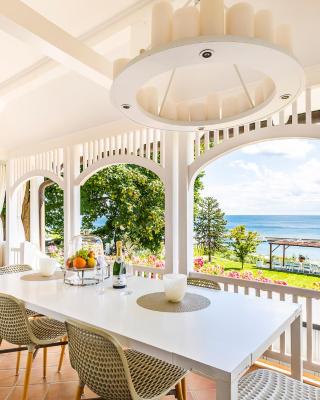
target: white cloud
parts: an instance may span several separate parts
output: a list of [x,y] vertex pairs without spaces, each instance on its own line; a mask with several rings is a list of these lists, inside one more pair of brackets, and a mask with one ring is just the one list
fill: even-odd
[[313,144],[309,141],[297,139],[291,139],[286,140],[280,140],[260,143],[248,146],[241,150],[244,154],[253,155],[283,156],[287,158],[295,159],[299,159],[303,158],[313,150],[314,148]]
[[213,183],[205,185],[204,195],[209,196],[213,196],[217,198],[223,210],[228,214],[320,214],[320,179],[318,172],[320,169],[320,161],[314,158],[304,162],[298,164],[294,170],[282,170],[272,169],[253,163],[248,163],[241,160],[238,160],[230,164],[234,167],[241,168],[246,171],[253,171],[255,174],[245,175],[235,181],[215,184]]
[[259,166],[255,163],[253,162],[249,162],[239,159],[240,160],[236,160],[231,163],[230,164],[231,167],[234,167],[242,169],[247,171],[251,171],[255,173],[258,177],[260,174],[260,170]]

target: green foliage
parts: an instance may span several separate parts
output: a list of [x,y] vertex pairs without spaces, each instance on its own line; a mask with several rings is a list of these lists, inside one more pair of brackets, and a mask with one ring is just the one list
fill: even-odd
[[63,239],[64,218],[63,205],[64,197],[63,190],[56,184],[47,187],[45,191],[45,215],[46,233],[59,239]]
[[207,197],[199,200],[197,215],[196,214],[194,227],[195,233],[195,238],[199,246],[202,246],[209,256],[209,262],[211,262],[212,255],[216,252],[222,250],[226,231],[227,222],[225,218],[225,215],[219,207],[219,204],[217,200],[211,197]]
[[199,204],[201,200],[201,191],[202,191],[204,187],[202,179],[204,177],[205,173],[203,170],[197,177],[195,180],[194,185],[194,217],[195,219],[198,214],[199,206]]
[[[114,243],[129,237],[132,244],[139,248],[145,247],[157,253],[164,238],[164,191],[162,182],[155,174],[142,168],[131,165],[118,165],[106,168],[95,174],[81,187],[81,203],[82,227],[98,234],[106,242]],[[96,220],[104,216],[106,220],[104,225],[98,228],[94,227]]]
[[[161,253],[163,246],[165,226],[164,225],[164,213],[165,197],[163,183],[154,173],[141,167],[133,165],[118,165],[108,167],[94,174],[81,188],[81,203],[82,229],[90,231],[100,236],[104,242],[115,243],[116,240],[123,240],[125,245],[130,242],[130,251],[147,250],[154,253]],[[46,189],[46,224],[47,234],[63,237],[63,191],[54,185]],[[195,209],[200,197],[199,193],[203,187],[201,180],[203,173],[195,180]],[[103,226],[97,228],[95,224],[97,219],[104,217],[106,221]]]
[[256,252],[257,246],[260,244],[259,235],[257,232],[247,231],[245,225],[240,225],[233,228],[230,232],[230,245],[233,249],[235,254],[241,263],[243,269],[243,267],[247,257],[252,253]]

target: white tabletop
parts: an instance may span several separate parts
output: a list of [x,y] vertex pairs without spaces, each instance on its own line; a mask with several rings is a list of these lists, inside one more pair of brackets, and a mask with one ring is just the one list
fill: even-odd
[[11,274],[0,277],[0,292],[11,294],[26,302],[27,307],[62,320],[69,318],[80,320],[126,338],[131,341],[141,343],[209,367],[215,370],[234,375],[240,373],[265,351],[267,346],[283,332],[301,311],[301,306],[294,304],[264,299],[200,288],[188,287],[188,291],[201,294],[211,299],[211,305],[206,309],[189,313],[164,313],[147,310],[137,305],[136,299],[144,294],[163,290],[163,281],[133,277],[128,279],[128,288],[133,294],[127,295],[122,291],[112,289],[110,279],[105,283],[106,289],[104,294],[97,294],[97,286],[83,287],[66,286],[61,280],[41,281],[26,281],[21,279],[21,274]]

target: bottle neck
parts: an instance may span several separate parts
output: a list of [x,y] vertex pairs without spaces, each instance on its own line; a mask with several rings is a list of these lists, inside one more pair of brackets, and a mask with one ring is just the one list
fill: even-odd
[[117,250],[116,255],[117,257],[121,257],[122,255],[122,249],[120,245],[118,248],[117,246]]

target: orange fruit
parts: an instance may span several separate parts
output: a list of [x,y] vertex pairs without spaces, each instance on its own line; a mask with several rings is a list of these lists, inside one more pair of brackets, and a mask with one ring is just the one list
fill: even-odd
[[86,260],[81,257],[77,256],[79,257],[74,258],[73,263],[73,267],[78,268],[76,269],[81,269],[86,267]]
[[70,259],[67,259],[66,263],[66,267],[68,268],[72,268],[73,267],[72,263],[72,259],[68,258]]

